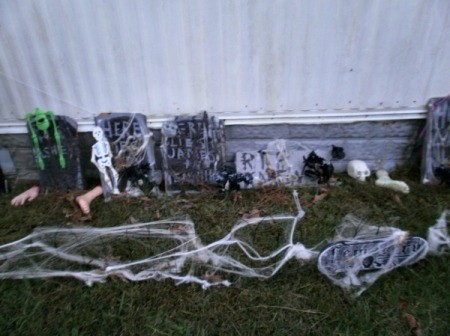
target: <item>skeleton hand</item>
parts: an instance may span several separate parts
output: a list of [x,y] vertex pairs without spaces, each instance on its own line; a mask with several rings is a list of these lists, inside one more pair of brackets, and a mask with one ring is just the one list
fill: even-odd
[[11,205],[15,206],[22,205],[26,202],[30,202],[34,200],[39,194],[40,187],[38,186],[34,186],[12,199],[11,204]]

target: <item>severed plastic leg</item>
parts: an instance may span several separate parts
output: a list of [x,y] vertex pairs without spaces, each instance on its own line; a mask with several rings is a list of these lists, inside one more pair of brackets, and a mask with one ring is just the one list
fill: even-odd
[[77,203],[84,214],[89,214],[90,212],[90,204],[94,199],[103,194],[103,190],[101,186],[96,186],[95,188],[88,192],[82,195],[77,197],[76,200]]

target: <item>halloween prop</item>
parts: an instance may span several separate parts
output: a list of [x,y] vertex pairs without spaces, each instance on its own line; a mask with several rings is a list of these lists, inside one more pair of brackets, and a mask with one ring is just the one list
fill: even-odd
[[154,148],[152,133],[148,130],[146,118],[144,115],[136,113],[112,113],[108,114],[103,114],[95,118],[95,121],[97,126],[94,130],[93,135],[97,142],[92,146],[92,157],[91,161],[96,165],[100,173],[105,198],[108,199],[111,194],[118,194],[123,192],[129,195],[137,196],[150,192],[158,193],[158,187],[161,182],[161,174],[156,168]]
[[33,152],[34,158],[39,168],[39,186],[35,186],[15,197],[11,202],[12,205],[22,205],[33,200],[38,196],[40,192],[51,190],[60,190],[64,191],[84,188],[84,181],[81,169],[80,158],[80,151],[78,145],[77,124],[73,119],[63,116],[55,116],[53,112],[49,111],[45,112],[37,108],[34,114],[26,114],[28,133],[33,145]]
[[442,213],[440,217],[437,221],[435,225],[434,225],[428,229],[428,233],[427,240],[429,244],[430,248],[430,253],[438,255],[450,254],[450,238],[448,232],[448,225],[450,218],[450,210],[447,210]]
[[328,148],[318,148],[313,151],[305,146],[294,144],[289,144],[284,140],[280,139],[268,143],[267,148],[260,151],[249,151],[237,152],[235,161],[236,169],[238,174],[245,174],[253,176],[253,187],[259,187],[281,185],[294,187],[298,186],[328,182],[334,171],[332,160],[339,160],[345,157],[344,148],[332,146],[331,153]]
[[115,194],[119,194],[118,183],[118,178],[119,176],[112,163],[112,156],[111,149],[109,143],[105,137],[102,129],[98,126],[93,129],[93,136],[97,142],[92,146],[91,162],[96,166],[99,171],[102,183],[103,188],[106,194],[110,194],[111,192]]
[[331,177],[334,171],[334,166],[330,163],[325,163],[325,159],[319,156],[313,151],[305,158],[304,156],[304,162],[303,173],[307,176],[318,181],[318,183],[326,183]]
[[97,186],[93,188],[93,189],[86,193],[77,197],[76,201],[83,213],[87,215],[90,214],[90,205],[93,200],[99,196],[103,194],[103,189],[101,186]]
[[[73,277],[91,285],[97,282],[103,282],[113,276],[132,281],[172,279],[176,284],[187,283],[198,283],[204,288],[217,285],[229,286],[236,277],[253,277],[261,279],[268,279],[277,273],[285,263],[294,258],[303,262],[318,260],[319,270],[337,284],[357,297],[382,275],[398,267],[410,265],[424,257],[426,253],[445,253],[449,251],[448,222],[448,210],[442,214],[437,223],[429,231],[429,242],[396,228],[370,225],[351,215],[345,217],[330,245],[320,252],[321,243],[309,249],[299,242],[294,242],[294,235],[297,225],[305,214],[300,205],[298,194],[294,190],[293,195],[297,210],[297,215],[280,215],[249,218],[236,223],[225,237],[209,244],[204,244],[196,233],[194,224],[190,219],[164,220],[105,228],[81,227],[70,228],[66,227],[40,228],[24,238],[0,246],[0,279],[12,279],[62,277]],[[268,235],[279,238],[269,240],[275,245],[267,247],[267,239],[260,243],[258,237],[264,237]]]
[[353,160],[348,163],[347,167],[347,171],[348,175],[359,181],[363,182],[369,177],[371,173],[369,168],[365,162],[360,160]]
[[[302,244],[293,242],[294,231],[298,222],[304,215],[296,192],[294,198],[298,211],[296,216],[286,215],[252,218],[238,222],[225,237],[205,246],[196,234],[194,223],[190,220],[166,220],[107,228],[91,228],[87,227],[69,228],[43,228],[18,241],[0,246],[0,278],[35,278],[69,276],[82,280],[88,285],[98,282],[103,282],[110,276],[117,276],[132,281],[140,281],[150,279],[172,279],[178,284],[191,282],[200,284],[204,288],[219,284],[229,286],[230,280],[222,278],[222,275],[235,275],[265,279],[274,275],[289,259],[311,260],[317,253],[306,249]],[[265,226],[271,231],[279,228],[281,241],[274,251],[255,246],[255,235],[263,230]],[[125,261],[122,255],[123,243],[136,259]]]
[[425,130],[426,134],[423,148],[422,163],[422,183],[427,184],[440,183],[450,186],[450,96],[442,98],[434,98],[429,101],[427,122]]
[[78,145],[77,126],[76,122],[72,119],[64,116],[56,116],[53,112],[49,111],[45,112],[37,108],[34,114],[26,114],[28,131],[33,145],[33,151],[35,160],[39,167],[39,177],[40,187],[45,190],[50,188],[60,190],[83,189],[84,183],[80,163],[80,153]]
[[220,191],[230,191],[234,190],[237,191],[243,188],[248,188],[253,182],[253,177],[250,173],[242,174],[238,174],[234,168],[229,166],[225,166],[218,170],[218,171],[215,175],[215,181],[220,188]]
[[392,180],[389,176],[387,171],[383,170],[378,170],[376,173],[377,179],[375,182],[376,185],[382,187],[392,189],[392,190],[404,193],[409,193],[410,190],[408,185],[404,182],[402,181]]
[[56,125],[55,117],[52,111],[45,112],[36,107],[34,115],[29,113],[25,115],[27,120],[28,125],[28,129],[32,139],[35,151],[38,164],[40,169],[43,170],[45,167],[42,151],[37,132],[39,131],[43,132],[44,136],[48,137],[49,133],[47,132],[52,132],[56,147],[56,153],[58,157],[61,168],[66,168],[66,162],[63,154],[60,134]]
[[8,150],[0,146],[0,179],[1,177],[0,186],[0,192],[9,193],[11,190],[9,179],[16,175],[16,169],[14,163]]
[[196,116],[184,117],[179,116],[172,120],[165,122],[162,127],[162,139],[161,150],[163,161],[166,193],[171,194],[186,191],[188,192],[197,191],[204,185],[215,185],[215,178],[219,168],[223,165],[225,158],[225,139],[224,135],[223,122],[214,117],[209,117],[205,111],[204,113]]
[[337,285],[344,288],[357,297],[382,275],[397,267],[409,265],[425,257],[428,250],[427,241],[419,237],[409,236],[407,232],[394,228],[367,225],[354,216],[347,216],[341,225],[336,236],[333,240],[335,242],[321,252],[318,258],[318,269]]
[[0,194],[8,192],[7,184],[7,180],[5,178],[5,174],[4,176],[3,171],[0,166]]
[[40,188],[39,186],[33,186],[12,199],[11,201],[11,205],[16,206],[22,205],[26,203],[26,202],[30,202],[37,198],[39,194]]

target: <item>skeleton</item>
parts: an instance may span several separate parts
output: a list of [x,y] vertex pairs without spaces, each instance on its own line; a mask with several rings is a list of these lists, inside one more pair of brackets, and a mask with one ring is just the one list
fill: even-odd
[[348,163],[347,167],[347,171],[348,175],[356,179],[356,180],[364,182],[366,178],[370,176],[370,170],[365,162],[360,160],[353,160]]
[[176,122],[172,121],[168,121],[163,123],[161,131],[165,137],[170,138],[170,137],[174,137],[177,135],[178,129]]
[[100,173],[103,180],[113,192],[115,194],[120,194],[118,187],[118,173],[114,168],[112,162],[112,155],[110,146],[104,135],[103,130],[99,127],[95,127],[93,131],[93,136],[97,142],[92,146],[91,162],[96,166]]

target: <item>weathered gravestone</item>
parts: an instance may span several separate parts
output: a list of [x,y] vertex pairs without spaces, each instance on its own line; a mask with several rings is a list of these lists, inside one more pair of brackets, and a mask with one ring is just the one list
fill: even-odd
[[450,97],[444,98],[434,98],[430,100],[426,128],[426,136],[423,150],[422,169],[422,183],[438,183],[450,185]]
[[[160,172],[155,168],[155,159],[154,144],[151,133],[148,128],[146,118],[144,115],[137,113],[109,113],[100,115],[95,118],[95,122],[103,131],[105,138],[109,143],[113,159],[113,166],[119,175],[118,182],[118,187],[121,192],[126,192],[133,195],[137,195],[154,190],[160,184],[161,180]],[[108,198],[111,191],[107,185],[102,181],[105,197]]]
[[206,112],[199,115],[186,117],[182,116],[175,117],[175,119],[164,123],[162,129],[162,139],[161,150],[163,162],[166,192],[170,194],[182,191],[198,191],[203,185],[215,184],[215,175],[219,167],[224,163],[225,153],[225,142],[223,122],[214,117],[208,117]]
[[41,189],[46,190],[63,190],[84,189],[84,181],[80,163],[80,152],[78,144],[77,123],[70,117],[55,115],[50,111],[45,112],[37,108],[34,114],[27,114],[27,127],[33,150],[33,155],[39,169],[39,180]]
[[329,162],[331,158],[330,153],[325,149],[319,149],[312,151],[304,147],[298,146],[294,148],[287,148],[289,147],[284,140],[276,140],[267,144],[267,148],[257,151],[242,151],[236,153],[235,161],[236,171],[241,174],[249,174],[253,175],[253,185],[258,186],[282,185],[293,187],[317,182],[317,178],[305,176],[305,162],[309,156],[313,152],[323,159],[323,162]]

